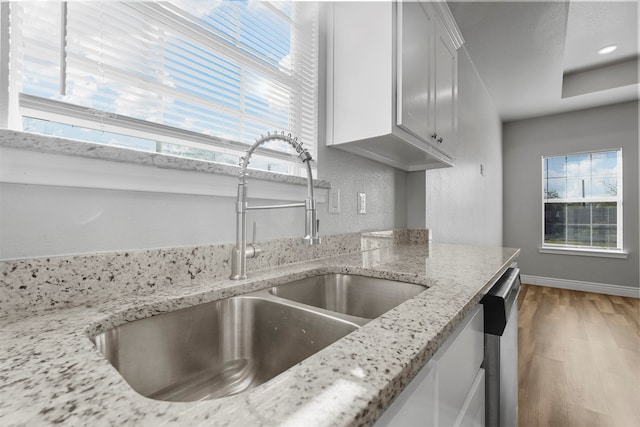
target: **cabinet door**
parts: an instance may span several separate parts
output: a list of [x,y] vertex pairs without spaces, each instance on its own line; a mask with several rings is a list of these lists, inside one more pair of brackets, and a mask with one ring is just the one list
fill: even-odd
[[467,316],[426,365],[397,397],[374,425],[376,427],[406,427],[423,426],[427,427],[484,426],[484,371],[481,367],[484,354],[484,320],[482,307],[478,306]]
[[384,413],[379,420],[375,423],[375,427],[398,427],[421,426],[435,426],[437,421],[436,418],[437,411],[436,410],[437,400],[435,392],[435,373],[430,364],[426,364],[418,373]]
[[431,361],[434,365],[436,372],[436,388],[438,395],[438,427],[453,426],[463,408],[469,392],[480,369],[484,356],[484,319],[482,307],[478,306],[472,311],[434,356]]
[[452,156],[456,138],[457,121],[457,51],[443,24],[439,21],[434,23],[436,28],[435,45],[435,100],[434,104],[435,112],[435,130],[437,134],[436,143],[439,149]]
[[484,369],[480,369],[465,402],[462,410],[459,415],[454,427],[485,427],[485,373]]
[[430,136],[434,126],[432,113],[434,100],[432,77],[434,28],[434,12],[431,5],[417,2],[399,2],[397,11],[398,17],[397,68],[397,125],[424,141],[430,141]]

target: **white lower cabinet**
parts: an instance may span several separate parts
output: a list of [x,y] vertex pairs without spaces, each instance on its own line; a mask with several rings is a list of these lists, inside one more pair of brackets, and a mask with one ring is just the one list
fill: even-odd
[[388,409],[376,423],[376,427],[415,427],[419,426],[432,427],[485,426],[485,385],[484,371],[481,367],[484,353],[484,341],[483,314],[482,307],[478,306],[469,314],[430,360],[392,403]]
[[481,368],[478,373],[461,411],[454,425],[462,427],[477,427],[485,425],[485,371]]

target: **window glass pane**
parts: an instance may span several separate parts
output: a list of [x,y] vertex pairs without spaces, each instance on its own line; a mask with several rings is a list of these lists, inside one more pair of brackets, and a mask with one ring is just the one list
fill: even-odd
[[593,223],[596,224],[617,225],[617,203],[613,202],[604,202],[602,203],[592,203],[592,209]]
[[607,176],[602,176],[598,177],[593,177],[592,193],[592,197],[613,197],[617,196],[617,177],[615,176],[611,177]]
[[576,246],[590,246],[590,225],[580,225],[574,224],[572,225],[567,225],[567,240],[566,244]]
[[590,204],[586,203],[571,203],[567,205],[567,221],[568,225],[575,225],[590,224]]
[[544,215],[545,220],[544,239],[545,243],[560,244],[564,244],[566,240],[565,236],[566,214],[566,204],[562,203],[547,203],[543,206],[545,210]]
[[545,159],[547,162],[547,170],[546,174],[549,178],[558,177],[566,177],[566,171],[565,169],[566,165],[566,157],[553,157],[551,158]]
[[237,165],[237,156],[213,151],[188,147],[180,145],[167,143],[160,143],[157,149],[157,152],[176,156],[208,161],[233,165]]
[[567,186],[566,195],[567,198],[582,198],[589,197],[591,193],[591,179],[588,177],[581,177],[579,178],[568,178],[566,185]]
[[572,245],[585,246],[589,246],[591,241],[591,204],[587,203],[573,203],[567,205],[567,244]]
[[252,165],[255,161],[257,169],[267,170],[272,172],[283,173],[289,173],[290,166],[286,163],[260,155],[255,155],[255,157],[252,157],[251,161]]
[[578,154],[574,155],[566,156],[567,162],[566,170],[566,174],[568,177],[579,178],[583,178],[589,176],[591,168],[590,165],[591,163],[589,154]]
[[592,246],[596,247],[611,248],[617,248],[617,236],[616,225],[593,225],[593,237]]
[[[20,22],[23,29],[20,34],[14,34],[14,28],[11,29],[11,37],[22,37],[16,41],[33,48],[22,51],[22,60],[23,66],[21,80],[22,90],[39,96],[55,98],[60,98],[60,56],[59,52],[61,5],[57,2],[30,2],[30,7],[22,9],[14,7],[15,3],[12,4],[11,16],[12,24],[16,21]],[[46,37],[43,37],[43,28],[47,28]]]
[[546,182],[545,194],[545,198],[550,199],[562,198],[566,198],[566,178],[549,178]]
[[598,176],[615,177],[617,174],[617,154],[616,150],[611,152],[592,153],[592,176]]
[[68,125],[25,117],[23,119],[23,129],[29,132],[45,134],[65,138],[127,148],[152,152],[156,151],[157,145],[157,141],[142,138],[85,128],[77,126]]

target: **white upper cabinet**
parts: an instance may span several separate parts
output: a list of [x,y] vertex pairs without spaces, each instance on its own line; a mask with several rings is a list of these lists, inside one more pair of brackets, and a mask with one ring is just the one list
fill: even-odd
[[411,133],[425,142],[429,142],[435,127],[434,109],[435,105],[434,76],[432,72],[435,42],[435,10],[429,5],[416,2],[406,2],[397,4],[398,23],[397,62],[397,125]]
[[327,144],[409,171],[449,166],[453,166],[457,123],[457,49],[462,45],[462,39],[445,3],[415,2],[335,2],[332,7],[328,38]]
[[458,75],[458,69],[457,48],[442,21],[435,21],[435,42],[434,75],[435,79],[434,90],[435,99],[433,108],[435,119],[432,137],[438,143],[441,150],[449,155],[453,155],[456,141],[457,121]]

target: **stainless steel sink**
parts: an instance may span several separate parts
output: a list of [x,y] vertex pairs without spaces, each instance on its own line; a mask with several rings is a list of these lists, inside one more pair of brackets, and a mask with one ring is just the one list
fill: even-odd
[[272,288],[270,292],[274,295],[287,299],[336,312],[369,319],[374,319],[405,301],[427,289],[419,285],[389,280],[346,274],[328,274],[320,276],[309,277]]
[[93,342],[133,389],[149,398],[168,401],[191,401],[216,398],[236,394],[265,382],[358,328],[357,324],[316,310],[263,298],[257,295],[240,296],[187,308],[132,322],[113,328],[93,338]]
[[120,325],[92,338],[95,345],[134,390],[149,398],[167,401],[191,401],[211,399],[232,395],[262,384],[399,304],[427,288],[417,285],[351,275],[330,274],[296,281],[269,289],[174,311]]

